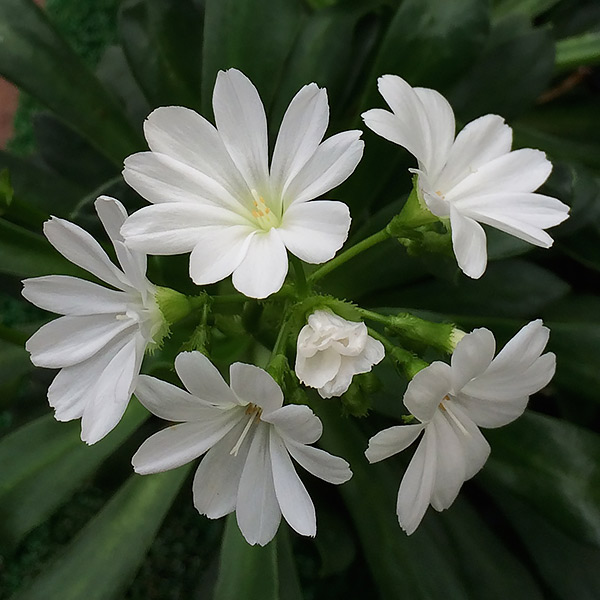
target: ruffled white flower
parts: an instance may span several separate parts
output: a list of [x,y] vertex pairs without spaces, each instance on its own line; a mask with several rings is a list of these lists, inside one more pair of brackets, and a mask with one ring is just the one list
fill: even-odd
[[439,511],[448,508],[456,498],[463,483],[472,477],[483,467],[490,453],[490,446],[481,433],[479,427],[496,428],[510,423],[523,413],[530,395],[538,391],[548,384],[555,372],[555,355],[551,353],[542,354],[549,336],[549,330],[537,319],[521,329],[494,359],[495,341],[491,332],[483,328],[466,335],[458,344],[449,364],[435,362],[418,373],[409,384],[404,397],[404,404],[421,423],[394,427],[381,431],[370,440],[366,455],[371,463],[385,459],[405,449],[424,431],[423,436],[402,480],[398,494],[397,513],[401,527],[409,534],[415,531],[423,517],[429,504]]
[[267,124],[264,108],[256,89],[247,77],[234,68],[217,74],[213,97],[216,127],[194,111],[181,107],[162,107],[151,113],[143,127],[151,151],[135,154],[126,159],[123,175],[127,183],[153,204],[133,214],[122,229],[128,245],[151,254],[177,254],[190,252],[190,277],[198,285],[215,283],[233,274],[233,286],[248,297],[263,298],[281,289],[288,270],[287,250],[307,263],[319,264],[331,259],[346,240],[350,223],[349,209],[344,203],[332,201],[310,201],[340,184],[352,173],[362,156],[361,131],[346,131],[321,142],[328,124],[329,111],[326,91],[313,83],[302,88],[292,100],[282,121],[269,169]]
[[63,316],[41,327],[28,341],[26,347],[35,366],[61,369],[49,387],[48,399],[58,421],[66,421],[81,418],[81,438],[90,445],[97,442],[116,426],[123,414],[136,384],[145,350],[163,330],[164,320],[154,298],[155,288],[146,278],[146,256],[126,247],[119,231],[128,214],[122,204],[113,198],[101,197],[95,201],[96,211],[113,244],[122,269],[116,267],[95,239],[79,226],[55,216],[44,224],[44,233],[52,245],[67,259],[116,289],[110,289],[85,280],[69,276],[53,275],[24,280],[23,296],[37,306]]
[[253,365],[237,363],[230,366],[231,387],[227,385],[218,371],[205,356],[198,352],[184,352],[176,357],[175,366],[177,373],[189,392],[154,378],[142,375],[135,394],[149,411],[161,418],[179,423],[155,434],[145,441],[132,459],[135,471],[142,474],[155,473],[175,468],[206,454],[199,466],[193,482],[194,505],[200,513],[214,520],[235,511],[240,530],[249,543],[264,545],[274,537],[282,515],[294,530],[303,535],[314,536],[316,532],[315,509],[309,494],[297,474],[290,457],[315,476],[334,484],[342,484],[352,476],[347,462],[320,449],[309,446],[321,437],[322,423],[307,406],[293,405],[282,406],[283,396],[280,388],[268,373]]
[[325,310],[318,310],[309,316],[307,325],[303,327],[298,336],[295,371],[300,381],[306,385],[317,389],[322,399],[341,395],[347,391],[354,375],[368,372],[384,358],[385,352],[382,343],[368,335],[367,326],[362,322],[351,322]]
[[373,108],[362,115],[366,125],[380,136],[405,148],[418,159],[418,169],[412,171],[418,174],[418,195],[435,216],[450,219],[454,251],[460,268],[470,277],[479,278],[485,270],[487,261],[486,236],[480,223],[487,224],[535,245],[547,248],[554,242],[544,230],[560,223],[568,217],[568,207],[557,199],[532,192],[541,186],[550,174],[552,166],[543,152],[532,149],[511,150],[512,130],[499,115],[486,115],[471,122],[455,137],[455,120],[451,106],[443,96],[432,89],[413,88],[399,76],[385,75],[378,79],[378,89],[393,112]]

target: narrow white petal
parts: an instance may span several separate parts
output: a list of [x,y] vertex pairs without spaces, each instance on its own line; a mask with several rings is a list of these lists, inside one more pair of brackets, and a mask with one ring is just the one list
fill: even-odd
[[311,357],[297,356],[295,370],[300,382],[310,387],[317,388],[323,387],[326,383],[334,378],[340,369],[341,361],[341,354],[332,348],[327,348],[326,350],[318,352]]
[[457,210],[451,206],[450,213],[453,248],[459,266],[464,273],[471,278],[478,279],[484,273],[487,263],[487,257],[486,238],[484,230],[476,221],[464,216]]
[[218,72],[213,94],[213,110],[218,131],[229,154],[251,189],[263,189],[268,179],[268,151],[267,124],[264,108],[257,90],[248,78],[236,69]]
[[95,384],[89,391],[90,396],[83,412],[81,424],[81,439],[90,445],[96,443],[111,431],[120,421],[130,400],[141,365],[145,344],[139,335],[130,339],[108,364]]
[[216,519],[235,511],[240,480],[247,458],[251,440],[250,436],[246,437],[235,454],[230,453],[244,429],[245,421],[241,421],[208,451],[202,460],[196,472],[193,483],[193,491],[194,505],[199,512],[212,519]]
[[452,426],[446,412],[439,410],[428,427],[436,438],[437,455],[435,480],[431,496],[431,505],[438,511],[447,509],[455,500],[465,479],[466,470],[465,449],[459,438],[459,434]]
[[342,247],[347,238],[351,220],[349,209],[344,203],[333,201],[312,201],[292,204],[284,214],[281,225],[278,229],[280,236],[288,250],[302,260],[312,264],[320,264],[333,258],[338,250]]
[[146,375],[140,375],[134,393],[142,405],[155,415],[165,420],[176,422],[196,421],[211,418],[220,413],[221,409],[213,406],[191,394],[171,384]]
[[101,196],[95,200],[94,205],[99,218],[104,228],[112,242],[117,241],[124,241],[120,233],[120,229],[127,217],[127,212],[123,204],[114,198],[107,196]]
[[242,534],[250,545],[258,544],[264,546],[275,536],[281,519],[281,512],[275,492],[272,467],[269,449],[269,425],[262,423],[258,423],[250,448],[240,481],[236,506],[236,518]]
[[283,118],[274,149],[270,172],[273,188],[278,192],[283,191],[287,184],[313,155],[321,141],[327,128],[329,116],[329,110],[326,90],[319,88],[316,84],[312,83],[303,87],[292,100]]
[[290,404],[275,410],[262,417],[263,420],[274,425],[278,434],[282,436],[293,440],[302,444],[310,444],[316,442],[321,436],[323,429],[321,421],[308,406]]
[[516,193],[533,192],[547,179],[553,167],[542,151],[531,149],[521,149],[504,154],[481,166],[478,170],[459,182],[450,190],[445,193],[446,200],[450,202],[469,196],[476,196],[495,193]]
[[499,157],[510,152],[512,143],[512,129],[505,123],[503,118],[497,115],[488,114],[469,123],[459,132],[449,153],[446,164],[436,181],[438,188],[444,192],[448,191],[470,174],[475,172],[482,166]]
[[489,366],[494,356],[495,350],[495,340],[493,334],[488,330],[484,328],[479,328],[464,336],[457,345],[452,355],[451,359],[452,375],[452,393],[457,393],[470,381],[474,378],[482,374]]
[[378,462],[396,454],[402,451],[415,441],[425,426],[422,424],[407,425],[395,426],[381,431],[370,438],[365,455],[370,463]]
[[273,228],[266,233],[258,232],[252,237],[245,257],[240,264],[234,271],[232,280],[235,288],[240,292],[248,297],[260,299],[265,298],[281,289],[288,270],[288,262],[286,249],[277,230]]
[[31,360],[37,366],[49,368],[57,368],[74,365],[89,358],[127,329],[135,326],[134,322],[129,319],[117,320],[115,315],[94,315],[90,316],[65,316],[44,325],[27,341],[26,348],[31,354]]
[[438,450],[435,436],[429,428],[425,428],[425,432],[409,465],[402,480],[399,490],[397,502],[397,513],[400,525],[409,536],[417,529],[429,505],[435,481],[435,475],[437,467],[437,456]]
[[132,288],[139,292],[145,300],[148,293],[155,293],[155,287],[146,279],[147,261],[146,253],[139,251],[128,246],[123,241],[114,241],[114,245],[117,256],[125,275],[125,278]]
[[248,403],[252,403],[262,408],[264,413],[267,414],[282,407],[283,401],[283,394],[280,387],[271,376],[264,370],[254,365],[237,362],[230,366],[230,377],[231,389],[241,401]]
[[201,400],[217,406],[226,407],[235,406],[239,404],[238,400],[217,369],[203,353],[195,352],[182,352],[175,358],[175,370],[189,392]]
[[314,537],[316,533],[316,517],[314,505],[304,485],[300,479],[289,456],[286,446],[275,430],[271,427],[270,436],[270,454],[275,492],[283,517],[294,530],[301,535]]
[[508,400],[486,399],[477,398],[461,393],[453,400],[461,405],[472,420],[480,427],[491,428],[495,428],[503,426],[513,421],[522,415],[528,403],[529,396],[525,396],[520,398],[512,398]]
[[284,199],[284,208],[287,209],[292,203],[303,202],[317,198],[340,184],[350,176],[362,158],[365,143],[359,139],[362,132],[355,130],[351,130],[337,134],[327,139],[319,145],[313,155],[290,181],[283,193]]
[[454,204],[462,214],[473,219],[496,228],[535,245],[543,247],[551,247],[553,239],[543,230],[561,223],[568,218],[569,207],[557,199],[539,194],[531,193],[493,193],[483,196],[470,196],[457,200]]
[[209,226],[200,228],[195,232],[196,244],[190,256],[190,278],[198,285],[205,285],[221,281],[233,273],[239,266],[248,254],[255,232],[249,225],[227,225]]
[[23,281],[24,286],[22,292],[23,296],[30,302],[41,308],[56,313],[64,315],[120,314],[127,310],[128,295],[121,291],[112,290],[88,281],[73,277],[57,275],[51,275],[42,277],[27,279]]
[[451,378],[451,370],[450,366],[439,361],[435,361],[430,365],[417,373],[409,383],[404,396],[404,404],[413,415],[423,422],[427,422],[431,420],[444,396],[450,392],[452,383]]
[[285,444],[289,453],[302,467],[313,475],[323,480],[333,484],[342,484],[350,479],[352,475],[348,462],[341,458],[330,454],[322,449],[306,445],[287,438],[283,438]]
[[52,245],[66,258],[74,264],[82,268],[109,284],[120,289],[124,289],[124,276],[111,261],[98,242],[87,232],[78,226],[62,219],[53,217],[44,223],[44,233]]
[[156,473],[176,468],[197,458],[206,452],[227,434],[239,422],[239,414],[232,414],[232,411],[222,411],[212,419],[178,424],[167,428],[153,435],[144,442],[133,457],[132,462],[135,472],[142,474]]

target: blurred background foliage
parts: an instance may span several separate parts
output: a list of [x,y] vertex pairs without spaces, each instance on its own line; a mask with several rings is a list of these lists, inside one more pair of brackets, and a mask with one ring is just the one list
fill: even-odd
[[[28,0],[1,0],[0,5],[0,73],[23,89],[11,149],[0,155],[0,599],[88,600],[185,598],[315,600],[328,598],[594,600],[600,589],[600,161],[600,7],[597,0],[118,0],[49,0],[45,12]],[[208,521],[192,507],[188,468],[149,477],[132,476],[129,460],[141,441],[159,427],[134,400],[118,429],[92,448],[79,441],[79,423],[55,423],[44,396],[53,373],[32,368],[22,344],[49,317],[20,300],[20,279],[51,273],[79,273],[42,238],[41,225],[50,214],[70,219],[100,235],[91,203],[102,192],[119,197],[132,212],[144,202],[121,181],[122,159],[145,148],[141,126],[152,107],[184,104],[211,118],[211,94],[217,70],[234,66],[244,71],[260,89],[274,134],[291,96],[311,80],[329,90],[332,133],[360,125],[360,112],[383,103],[376,91],[376,76],[397,73],[413,84],[435,88],[450,98],[460,126],[489,111],[506,117],[514,130],[515,145],[545,149],[556,167],[542,191],[571,205],[571,219],[554,231],[555,247],[545,252],[496,231],[489,231],[489,267],[477,282],[458,275],[454,259],[432,256],[410,257],[394,240],[377,247],[323,279],[323,290],[371,307],[408,311],[437,320],[453,320],[466,329],[489,326],[502,344],[530,319],[542,317],[552,330],[550,346],[559,359],[553,384],[532,399],[525,417],[500,430],[486,431],[493,454],[481,473],[465,485],[458,501],[446,513],[429,512],[418,532],[408,539],[399,529],[394,512],[395,497],[406,457],[369,467],[363,455],[367,437],[400,416],[404,382],[385,362],[374,370],[379,382],[369,419],[341,418],[337,402],[314,402],[324,425],[323,447],[350,460],[355,478],[337,490],[306,479],[317,508],[319,531],[315,540],[301,538],[283,527],[266,548],[247,547],[232,521]],[[353,219],[352,242],[379,228],[401,207],[410,188],[408,153],[366,131],[366,154],[356,173],[331,196],[350,204]],[[183,258],[152,259],[149,276],[156,283],[193,293]],[[223,364],[249,356],[249,337],[238,326],[229,342],[215,343],[215,356]],[[169,365],[181,342],[175,335],[162,354],[149,361],[146,369],[174,379]]]

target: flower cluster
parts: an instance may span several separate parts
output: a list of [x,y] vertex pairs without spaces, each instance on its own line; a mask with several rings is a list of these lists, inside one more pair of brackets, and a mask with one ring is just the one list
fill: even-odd
[[[257,90],[246,76],[234,69],[218,74],[212,98],[216,127],[191,109],[164,106],[152,112],[143,126],[150,150],[125,159],[124,180],[151,204],[128,216],[120,201],[102,196],[94,204],[122,268],[117,267],[90,234],[71,222],[54,217],[43,226],[47,239],[64,257],[111,287],[82,279],[56,275],[24,280],[23,296],[39,307],[64,316],[45,325],[26,342],[34,365],[60,369],[47,393],[58,421],[81,419],[81,439],[92,445],[117,426],[133,394],[156,417],[174,423],[146,439],[132,459],[136,473],[149,474],[172,469],[202,457],[192,484],[195,508],[211,519],[235,512],[240,530],[250,544],[266,544],[276,535],[282,516],[299,535],[316,535],[316,513],[312,500],[293,463],[330,484],[343,484],[353,476],[348,462],[317,447],[324,427],[307,402],[319,406],[299,385],[315,388],[324,400],[362,389],[353,376],[370,372],[387,355],[411,378],[403,402],[417,422],[388,428],[371,438],[365,455],[370,462],[384,460],[423,436],[401,483],[397,508],[400,525],[409,535],[416,530],[430,503],[437,511],[450,507],[464,482],[481,470],[491,450],[478,427],[501,427],[520,416],[530,395],[545,387],[555,372],[554,354],[543,354],[550,333],[538,319],[523,328],[495,358],[495,337],[485,328],[465,334],[452,325],[431,323],[412,315],[384,315],[319,293],[314,284],[325,273],[393,234],[387,228],[336,257],[348,236],[351,221],[348,207],[340,201],[318,199],[347,179],[358,165],[364,149],[360,131],[345,131],[324,139],[330,116],[326,91],[313,83],[302,88],[292,100],[282,120],[270,160],[266,116]],[[450,231],[459,267],[470,277],[481,277],[487,262],[483,222],[544,248],[553,242],[545,230],[567,218],[568,208],[557,199],[535,193],[552,169],[542,152],[529,149],[511,151],[511,130],[498,115],[487,115],[471,122],[455,137],[454,113],[446,100],[434,90],[412,87],[399,77],[387,75],[379,79],[379,89],[393,112],[373,108],[362,115],[367,126],[417,157],[415,192],[423,218],[416,228],[435,221]],[[230,367],[229,385],[206,354],[211,331],[229,319],[237,326],[267,306],[280,323],[266,368],[235,361]],[[252,314],[207,318],[224,297],[203,292],[194,298],[153,285],[146,277],[146,256],[188,253],[190,278],[198,285],[214,284],[229,277]],[[196,316],[185,352],[179,347],[174,367],[185,389],[140,372],[146,351],[159,348],[180,318]],[[386,336],[391,334],[452,354],[449,365],[438,360],[430,364]],[[287,282],[288,258],[294,262],[295,280]],[[301,262],[323,266],[306,276]],[[175,311],[163,301],[167,296],[184,307]],[[362,319],[373,320],[385,330],[369,329]],[[288,356],[295,347],[295,369],[291,370]]]

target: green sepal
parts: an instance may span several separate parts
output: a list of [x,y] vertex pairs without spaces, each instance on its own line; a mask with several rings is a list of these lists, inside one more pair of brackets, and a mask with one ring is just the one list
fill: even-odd
[[418,227],[440,222],[439,218],[430,211],[420,196],[418,189],[418,176],[414,175],[412,180],[413,188],[401,212],[392,219],[387,226],[386,229],[392,237],[401,238],[410,238],[414,237],[414,230]]
[[166,322],[169,326],[188,316],[194,307],[190,299],[186,295],[169,288],[157,286],[156,290],[155,299]]
[[372,407],[372,394],[378,390],[381,386],[379,380],[372,372],[368,372],[354,376],[353,380],[349,388],[340,398],[342,409],[342,414],[357,417],[363,417],[367,416]]

